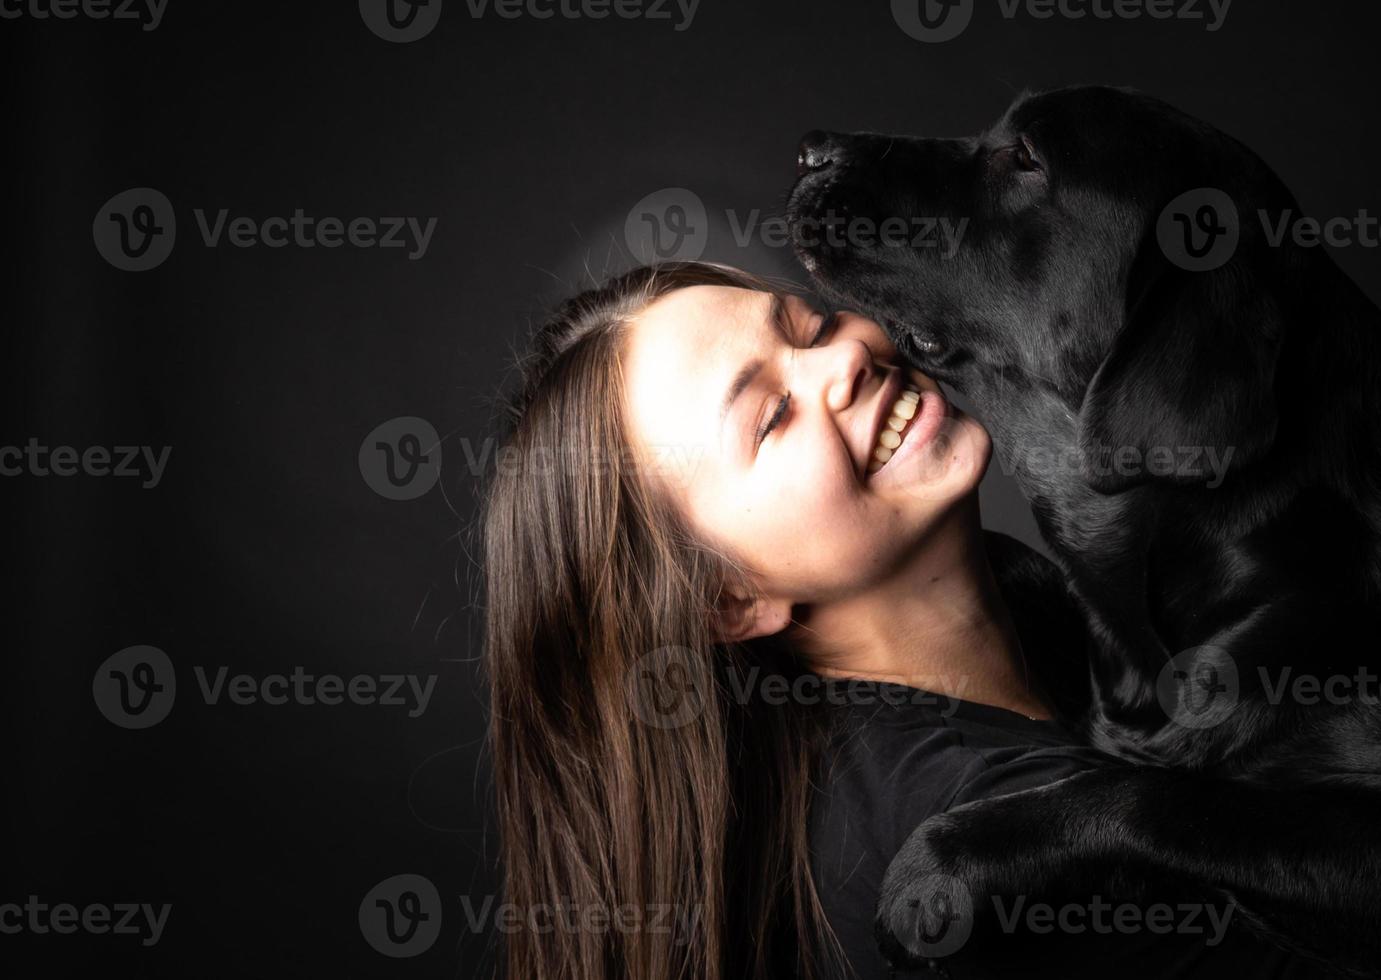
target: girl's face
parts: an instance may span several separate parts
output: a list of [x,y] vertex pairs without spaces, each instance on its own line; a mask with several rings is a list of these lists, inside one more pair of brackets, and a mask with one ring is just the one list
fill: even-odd
[[[653,302],[633,321],[624,368],[629,429],[636,449],[672,489],[692,526],[706,539],[746,563],[766,595],[793,603],[825,603],[854,596],[898,574],[914,574],[933,532],[950,521],[972,520],[973,508],[956,507],[973,493],[988,464],[992,445],[983,426],[948,403],[933,380],[899,364],[898,353],[876,322],[846,311],[828,319],[796,296],[719,286],[695,286],[677,290]],[[876,460],[881,439],[896,447],[880,470]],[[902,393],[908,384],[919,393],[914,400]]]

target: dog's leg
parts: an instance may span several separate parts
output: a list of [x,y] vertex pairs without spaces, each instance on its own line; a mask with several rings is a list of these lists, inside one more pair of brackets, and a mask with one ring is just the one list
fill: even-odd
[[[926,821],[913,832],[886,872],[878,908],[878,939],[889,956],[915,961],[935,958],[931,938],[947,924],[928,920],[940,906],[951,920],[957,907],[970,908],[976,917],[1035,896],[1112,896],[1131,903],[1145,896],[1129,893],[1172,881],[1180,891],[1231,910],[1233,920],[1283,947],[1365,976],[1381,970],[1381,941],[1376,916],[1381,904],[1381,796],[1332,786],[1278,790],[1165,769],[1115,767],[1082,773],[1045,787],[963,805]],[[937,882],[958,892],[935,902]]]

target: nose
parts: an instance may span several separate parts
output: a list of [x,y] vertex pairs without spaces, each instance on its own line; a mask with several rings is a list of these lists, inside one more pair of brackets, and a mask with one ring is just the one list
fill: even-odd
[[842,156],[840,142],[834,134],[818,130],[813,130],[804,135],[799,143],[796,172],[798,177],[811,173],[827,169],[839,161]]
[[827,403],[833,411],[841,412],[860,402],[867,382],[874,377],[884,373],[875,360],[873,351],[866,342],[858,338],[852,338],[847,342],[836,346],[826,367],[828,373],[827,388]]

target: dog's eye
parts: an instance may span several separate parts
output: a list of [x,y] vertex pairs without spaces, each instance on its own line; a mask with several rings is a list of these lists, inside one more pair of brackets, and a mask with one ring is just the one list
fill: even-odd
[[1022,137],[1018,143],[1012,148],[1012,159],[1020,170],[1028,172],[1041,170],[1041,165],[1035,154],[1034,149],[1029,139]]

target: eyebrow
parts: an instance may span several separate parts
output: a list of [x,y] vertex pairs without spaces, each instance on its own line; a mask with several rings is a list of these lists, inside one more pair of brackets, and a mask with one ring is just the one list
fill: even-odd
[[[728,386],[720,410],[720,428],[722,433],[725,420],[734,403],[753,381],[766,364],[765,359],[753,358],[741,367]],[[769,312],[769,321],[778,332],[790,343],[790,338],[786,323],[787,318],[785,300],[781,293],[773,292]]]

